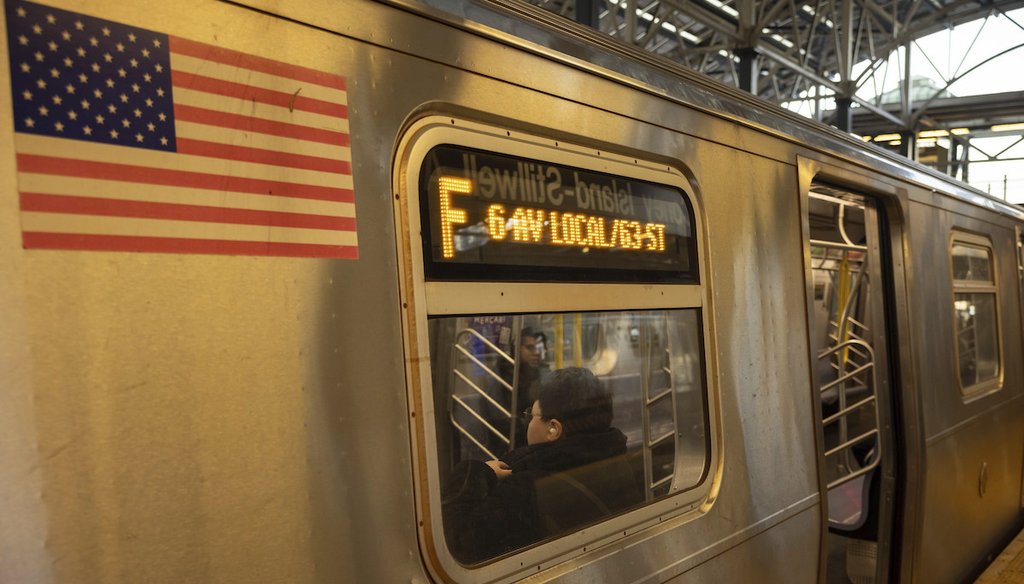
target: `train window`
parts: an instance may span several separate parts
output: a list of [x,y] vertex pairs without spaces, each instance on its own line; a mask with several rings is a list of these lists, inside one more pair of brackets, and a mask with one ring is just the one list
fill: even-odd
[[714,352],[704,350],[713,337],[707,307],[711,295],[701,270],[701,226],[691,177],[671,165],[453,117],[428,116],[411,124],[396,156],[396,215],[405,324],[419,524],[424,559],[448,580],[471,582],[511,581],[681,515],[697,516],[710,508],[721,482],[717,400],[713,387]]
[[[444,530],[449,552],[463,564],[479,563],[581,528],[699,484],[708,470],[708,437],[701,346],[701,318],[699,309],[432,317],[429,322],[434,393],[447,410],[447,416],[436,416]],[[587,360],[582,346],[586,337],[598,345]]]
[[964,396],[971,396],[998,388],[1001,374],[1001,355],[998,320],[997,295],[991,244],[985,238],[965,233],[954,233],[951,245],[951,266],[953,293],[956,361],[961,391]]

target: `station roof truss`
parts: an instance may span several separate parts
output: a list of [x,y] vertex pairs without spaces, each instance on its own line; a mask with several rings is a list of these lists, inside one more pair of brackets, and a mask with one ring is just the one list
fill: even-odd
[[[999,54],[983,56],[981,63],[961,66],[941,79],[946,85],[925,96],[911,94],[910,45],[920,38],[968,22],[1000,16],[1024,5],[1022,0],[658,0],[528,0],[533,4],[596,28],[606,34],[776,103],[811,101],[815,118],[861,135],[932,128],[967,127],[1024,121],[1024,102],[1007,93],[955,101],[946,89],[985,63],[1024,46],[1024,23],[1014,21],[1023,42]],[[881,88],[883,80],[892,78],[893,55],[899,63],[900,98],[897,104],[883,103]],[[821,101],[831,98],[852,104],[850,119],[841,124],[836,109],[825,110]],[[864,98],[864,89],[873,86],[875,98]],[[989,110],[996,118],[984,117]]]

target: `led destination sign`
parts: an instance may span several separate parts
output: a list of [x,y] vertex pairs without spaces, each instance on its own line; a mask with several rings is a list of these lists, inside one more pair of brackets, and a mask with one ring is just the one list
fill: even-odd
[[[437,146],[428,153],[421,172],[421,194],[426,244],[427,277],[466,279],[529,279],[663,281],[696,281],[693,217],[684,194],[676,187],[552,163],[451,146]],[[479,268],[484,266],[502,266],[483,275]]]

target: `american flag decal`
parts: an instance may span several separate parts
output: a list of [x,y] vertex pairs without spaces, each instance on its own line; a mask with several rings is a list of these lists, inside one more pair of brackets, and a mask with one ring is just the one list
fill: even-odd
[[23,243],[25,248],[353,258],[358,257],[345,77],[29,2],[8,1],[6,11]]

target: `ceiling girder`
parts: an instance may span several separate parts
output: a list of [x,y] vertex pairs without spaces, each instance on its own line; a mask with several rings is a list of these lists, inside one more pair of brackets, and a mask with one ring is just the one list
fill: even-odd
[[[880,123],[896,128],[910,128],[919,123],[930,124],[927,113],[909,102],[909,92],[904,90],[904,107],[894,110],[855,95],[879,73],[885,74],[891,54],[917,38],[948,27],[1024,6],[1024,0],[818,0],[802,2],[795,0],[527,0],[560,14],[572,17],[577,2],[595,3],[600,16],[599,29],[628,43],[647,49],[735,86],[739,83],[736,61],[743,52],[754,49],[759,73],[755,92],[761,97],[778,102],[796,99],[822,99],[832,96],[849,98],[861,107],[853,109],[859,118],[869,113]],[[905,86],[908,76],[905,58],[900,68],[899,79]],[[855,76],[854,66],[867,60],[868,70]]]

